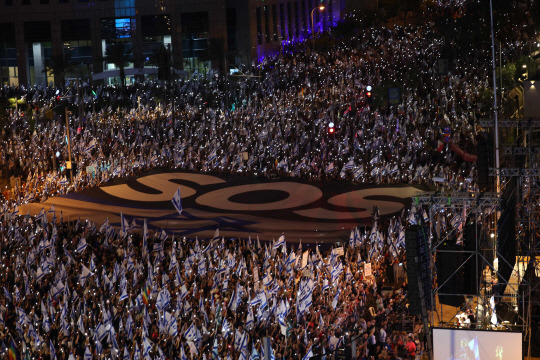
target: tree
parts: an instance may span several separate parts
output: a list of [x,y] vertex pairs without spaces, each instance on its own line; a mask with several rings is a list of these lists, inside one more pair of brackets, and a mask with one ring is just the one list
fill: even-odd
[[209,38],[208,41],[208,47],[205,56],[200,58],[204,61],[211,61],[213,67],[217,68],[220,73],[225,74],[226,71],[225,66],[225,55],[226,57],[225,48],[225,40],[222,38]]
[[113,42],[107,47],[105,59],[106,62],[113,63],[115,67],[119,69],[119,73],[122,89],[123,90],[125,89],[126,77],[125,72],[125,68],[128,62],[128,56],[131,51],[126,51],[126,47],[124,42]]
[[356,30],[361,26],[360,22],[356,18],[352,17],[347,18],[342,20],[337,23],[336,26],[331,29],[332,36],[339,39],[343,39],[343,38],[347,39],[353,36]]
[[162,43],[161,46],[157,49],[153,55],[153,62],[158,68],[158,79],[169,83],[171,79],[171,69],[172,65],[171,61],[172,57],[172,53],[170,47],[166,48]]
[[51,55],[51,58],[45,61],[45,67],[44,72],[49,75],[54,75],[54,79],[55,85],[63,88],[65,85],[65,76],[66,72],[70,71],[74,68],[70,55],[67,51],[62,53]]

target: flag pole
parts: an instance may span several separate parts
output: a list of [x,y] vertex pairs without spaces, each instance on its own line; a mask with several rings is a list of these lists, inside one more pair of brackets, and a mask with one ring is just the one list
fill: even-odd
[[69,123],[68,110],[66,106],[65,110],[66,130],[67,137],[68,151],[69,168],[70,172],[70,182],[73,183],[73,179],[72,166],[73,168],[71,153],[71,145],[70,134]]

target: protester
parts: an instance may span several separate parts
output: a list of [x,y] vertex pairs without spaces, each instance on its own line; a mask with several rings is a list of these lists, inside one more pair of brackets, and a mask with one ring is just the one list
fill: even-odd
[[[172,99],[168,104],[156,103],[157,95],[165,90],[158,84],[135,84],[125,95],[120,88],[104,87],[97,90],[96,96],[80,97],[89,111],[77,119],[72,116],[70,123],[70,145],[67,141],[64,115],[50,117],[49,105],[59,95],[50,89],[29,89],[25,97],[37,110],[31,120],[27,112],[13,112],[10,125],[4,129],[0,144],[0,165],[10,174],[21,177],[24,184],[10,198],[15,202],[42,201],[50,196],[102,184],[116,177],[132,176],[155,167],[270,177],[291,176],[315,180],[342,179],[363,183],[400,183],[442,185],[453,189],[476,190],[476,174],[474,161],[476,108],[481,101],[481,92],[488,86],[485,66],[472,72],[468,62],[476,59],[461,58],[456,60],[451,74],[439,73],[437,63],[442,42],[430,24],[413,28],[371,28],[358,37],[336,45],[332,51],[313,52],[302,49],[265,60],[259,67],[262,78],[242,78],[224,83],[216,78],[204,79],[195,78],[176,81],[168,93]],[[366,97],[368,87],[401,82],[401,101],[396,105],[384,107],[371,103]],[[65,166],[69,158],[69,146],[75,168],[73,184]],[[103,105],[96,113],[90,112],[93,101]],[[450,130],[449,142],[445,144],[443,130],[447,126]],[[334,125],[334,133],[328,132],[331,121]],[[73,89],[66,89],[67,94],[75,93]],[[82,93],[92,94],[86,87]],[[127,102],[129,107],[117,106]]]
[[[376,26],[319,52],[309,50],[305,44],[264,61],[248,70],[262,77],[190,79],[177,80],[167,87],[157,83],[136,84],[125,89],[107,86],[95,89],[84,83],[78,99],[74,88],[2,88],[2,96],[25,98],[33,112],[13,111],[0,136],[0,167],[4,173],[20,178],[23,182],[3,194],[0,249],[2,256],[0,279],[0,349],[29,358],[77,359],[120,358],[127,360],[178,358],[209,359],[254,359],[270,350],[276,359],[336,358],[338,351],[351,351],[355,342],[356,358],[413,359],[422,354],[422,330],[408,336],[393,327],[408,315],[406,287],[394,265],[404,262],[404,226],[427,218],[426,210],[413,208],[389,219],[374,218],[372,229],[352,229],[349,242],[339,247],[287,244],[283,235],[274,243],[250,239],[223,239],[217,231],[213,239],[180,239],[157,229],[151,237],[145,223],[138,219],[118,231],[106,222],[98,229],[91,221],[63,222],[53,210],[34,217],[18,215],[18,204],[45,201],[48,197],[106,183],[157,168],[268,177],[289,176],[312,180],[346,180],[356,183],[397,183],[437,185],[464,191],[477,189],[474,151],[478,117],[484,112],[483,93],[488,86],[489,64],[480,50],[454,59],[448,72],[439,71],[438,61],[446,41],[433,23],[392,29]],[[380,93],[370,99],[368,86],[386,89],[391,83],[402,89],[397,104],[383,104]],[[80,104],[84,110],[77,120],[72,114],[68,129],[64,118],[54,113],[66,103],[73,111]],[[464,221],[465,214],[444,214],[437,222],[455,228]],[[443,8],[465,11],[464,1],[438,1]],[[65,165],[71,156],[75,168],[71,174]]]
[[[391,340],[387,346],[386,329],[390,318],[407,316],[406,300],[403,289],[388,275],[394,258],[403,256],[404,247],[392,239],[390,230],[380,231],[383,226],[393,226],[401,221],[399,216],[389,222],[377,220],[376,231],[365,232],[353,228],[350,241],[339,248],[287,243],[283,234],[273,243],[262,243],[257,239],[223,239],[218,230],[212,239],[180,239],[158,230],[151,237],[144,221],[142,225],[142,236],[130,226],[122,226],[118,233],[107,221],[98,228],[90,220],[75,223],[49,222],[56,215],[43,212],[37,217],[4,215],[1,247],[3,258],[0,284],[3,288],[0,310],[1,351],[14,345],[19,354],[32,358],[56,355],[57,359],[128,358],[236,358],[245,359],[263,352],[263,338],[269,337],[275,358],[303,358],[306,354],[335,356],[337,349],[350,348],[352,339],[356,342],[359,356],[396,356]],[[383,308],[375,314],[376,299],[383,296]],[[382,288],[395,283],[396,290],[384,293]],[[364,271],[369,262],[371,271]]]

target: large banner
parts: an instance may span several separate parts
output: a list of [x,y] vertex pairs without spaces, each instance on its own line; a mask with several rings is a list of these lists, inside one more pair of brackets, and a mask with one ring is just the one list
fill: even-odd
[[[375,185],[356,185],[340,181],[320,183],[301,181],[291,178],[272,180],[249,177],[229,177],[187,172],[155,172],[135,179],[119,180],[112,184],[52,198],[41,204],[28,204],[20,207],[21,213],[37,214],[44,207],[47,211],[53,204],[58,215],[62,210],[63,220],[92,219],[98,227],[107,217],[111,225],[119,227],[121,212],[130,223],[134,221],[139,226],[146,217],[149,229],[165,229],[168,233],[180,236],[212,236],[217,227],[224,236],[258,237],[262,240],[277,239],[282,232],[286,232],[288,241],[329,242],[347,239],[351,228],[360,225],[370,225],[375,206],[381,217],[398,213],[411,201],[412,196],[422,191],[419,187],[394,185],[379,186]],[[182,215],[178,214],[171,201],[179,187],[181,191]]]

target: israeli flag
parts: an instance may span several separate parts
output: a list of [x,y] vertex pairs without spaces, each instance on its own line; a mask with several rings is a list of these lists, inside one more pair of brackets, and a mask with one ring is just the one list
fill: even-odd
[[80,315],[77,323],[79,330],[82,334],[85,334],[84,324],[83,322],[82,315]]
[[352,170],[356,165],[353,159],[352,158],[345,164],[343,169],[346,170]]
[[141,356],[139,348],[137,344],[135,344],[135,350],[133,358],[133,360],[140,360],[141,358]]
[[181,349],[180,360],[188,360],[188,358],[185,353],[183,344],[182,342]]
[[268,132],[266,128],[262,128],[264,129],[260,132],[259,131],[258,138],[261,140],[263,140],[267,138],[268,136]]
[[251,330],[253,328],[254,324],[254,317],[253,312],[251,307],[250,306],[248,313],[245,325],[245,327],[247,330]]
[[53,289],[53,298],[55,298],[63,292],[65,287],[63,283],[60,281],[59,281],[54,285],[52,291]]
[[81,237],[77,246],[76,252],[80,254],[80,253],[84,252],[84,251],[87,247],[87,243],[85,238],[83,237]]
[[170,336],[176,337],[178,334],[178,328],[176,316],[172,315],[171,313],[165,312],[165,319],[169,325],[168,328],[168,332]]
[[208,157],[207,161],[210,162],[211,162],[215,159],[217,158],[217,151],[215,148]]
[[214,359],[218,359],[219,355],[219,353],[217,337],[216,336],[214,343],[212,351],[212,356]]
[[458,227],[460,225],[461,221],[460,214],[456,214],[451,220],[451,226],[454,228]]
[[53,360],[57,360],[56,352],[53,344],[52,340],[50,340],[50,359]]
[[192,341],[196,339],[197,332],[195,327],[194,324],[191,324],[184,334],[185,338],[189,341]]
[[43,224],[47,222],[44,208],[42,208],[36,218],[36,222],[41,222]]
[[260,360],[260,355],[253,343],[252,348],[252,352],[249,360]]
[[41,266],[40,265],[37,269],[36,278],[36,282],[39,282],[45,275],[45,273],[43,271]]
[[349,245],[352,249],[353,248],[355,247],[355,229],[353,229],[355,228],[351,229],[349,240]]
[[186,289],[185,284],[183,284],[181,288],[180,300],[184,300],[188,294],[187,287]]
[[148,339],[148,338],[145,337],[143,341],[143,357],[150,357],[151,345]]
[[182,209],[181,196],[180,187],[179,187],[173,197],[172,200],[173,205],[180,215],[182,215]]
[[122,292],[119,301],[123,301],[127,299],[128,299],[127,288],[127,281],[124,281],[122,284]]
[[309,360],[312,356],[313,358],[313,354],[312,347],[311,345],[308,351],[304,357],[303,356],[302,360]]
[[323,293],[324,291],[329,289],[329,283],[328,279],[324,279],[323,282],[322,289]]
[[80,278],[83,282],[91,276],[93,275],[92,273],[86,266],[82,265],[82,272]]
[[231,329],[230,330],[230,326],[228,320],[225,318],[223,322],[222,329],[223,338],[227,338]]
[[329,164],[328,164],[325,170],[325,172],[326,174],[331,173],[334,169],[334,163],[332,162]]
[[126,333],[129,339],[133,339],[133,321],[131,315],[129,315],[127,321],[126,319],[126,323],[125,327]]
[[405,231],[402,229],[401,229],[398,236],[397,243],[397,247],[402,246],[404,249],[405,245]]
[[84,354],[84,360],[92,360],[92,353],[88,346],[86,346]]
[[279,238],[277,242],[275,243],[274,248],[275,249],[279,248],[281,246],[285,247],[286,246],[284,233],[282,233],[282,234]]
[[261,293],[257,294],[253,300],[252,299],[250,304],[252,307],[257,305],[261,304],[261,298],[260,294]]
[[335,310],[337,306],[338,302],[341,289],[338,289],[338,290],[335,295],[332,303],[332,308]]

